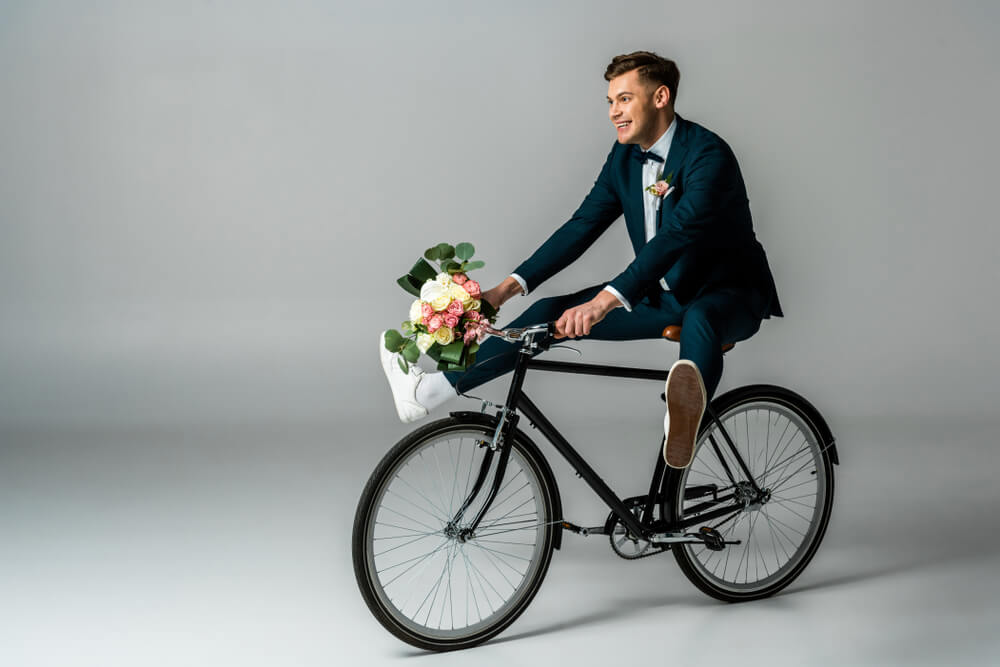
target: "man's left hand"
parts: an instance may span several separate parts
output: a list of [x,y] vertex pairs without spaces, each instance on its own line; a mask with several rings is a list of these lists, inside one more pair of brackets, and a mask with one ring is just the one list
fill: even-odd
[[605,318],[608,312],[623,304],[610,292],[601,290],[593,299],[585,303],[566,310],[555,323],[556,332],[554,336],[557,339],[568,337],[573,338],[589,334],[593,326]]

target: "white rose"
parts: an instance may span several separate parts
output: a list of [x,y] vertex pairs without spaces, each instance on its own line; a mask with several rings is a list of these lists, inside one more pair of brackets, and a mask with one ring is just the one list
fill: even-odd
[[412,322],[416,323],[420,321],[422,317],[422,302],[420,299],[416,299],[411,305],[409,313],[409,318]]
[[416,345],[421,352],[426,354],[429,348],[436,342],[435,338],[432,334],[418,333],[416,340]]
[[469,309],[472,299],[468,292],[460,285],[453,282],[449,288],[449,295],[453,298],[461,302],[463,306],[463,309]]
[[420,301],[433,302],[433,300],[442,296],[448,296],[448,289],[446,286],[435,280],[429,280],[421,287],[420,296]]
[[454,331],[449,327],[443,326],[438,329],[432,335],[435,341],[441,345],[447,345],[454,341]]
[[442,285],[449,286],[452,282],[451,278],[449,274],[445,272],[441,272],[436,276],[435,280]]

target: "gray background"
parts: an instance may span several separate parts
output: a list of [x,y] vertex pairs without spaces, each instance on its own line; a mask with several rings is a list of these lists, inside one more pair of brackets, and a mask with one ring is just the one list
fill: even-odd
[[[720,390],[757,380],[788,385],[809,397],[828,417],[841,443],[840,489],[828,540],[796,592],[755,606],[719,607],[698,594],[668,562],[625,565],[596,544],[575,542],[558,557],[536,606],[479,658],[531,663],[540,650],[578,651],[582,638],[639,638],[652,629],[686,639],[726,632],[744,640],[743,660],[933,661],[996,648],[996,584],[981,584],[997,565],[993,386],[1000,364],[989,337],[999,324],[993,301],[998,240],[994,211],[999,10],[989,2],[472,3],[468,2],[43,2],[0,2],[0,530],[0,660],[8,664],[199,662],[326,664],[347,652],[390,661],[408,651],[376,626],[358,597],[349,566],[349,523],[364,480],[387,448],[411,428],[397,422],[376,358],[375,333],[404,319],[410,300],[394,283],[428,244],[471,240],[487,265],[477,276],[488,287],[501,279],[565,220],[587,192],[615,138],[606,113],[604,68],[614,54],[646,47],[676,60],[682,73],[676,110],[727,139],[740,161],[759,238],[767,250],[785,312],[730,354]],[[649,382],[529,378],[530,393],[622,494],[645,476],[663,405]],[[611,279],[632,259],[620,221],[582,259],[529,296],[501,309],[503,324],[534,299]],[[587,360],[668,367],[677,355],[673,343],[577,343]],[[563,466],[556,465],[574,519],[586,524],[604,511]],[[933,602],[954,620],[945,638],[925,632]],[[824,636],[832,609],[854,644],[836,647]],[[790,623],[800,638],[777,655],[768,647]],[[602,655],[580,651],[577,660],[622,658],[622,644]],[[502,380],[476,393],[502,397]],[[603,582],[595,592],[579,591],[580,580]],[[666,582],[649,592],[651,571]]]

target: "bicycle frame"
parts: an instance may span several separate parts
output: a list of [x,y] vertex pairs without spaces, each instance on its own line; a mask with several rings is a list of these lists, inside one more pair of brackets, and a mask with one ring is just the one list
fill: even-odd
[[[659,448],[649,490],[640,517],[636,516],[574,448],[523,391],[523,383],[528,369],[590,375],[667,381],[668,371],[663,370],[571,362],[535,360],[530,351],[538,347],[547,348],[547,343],[536,343],[531,335],[521,345],[505,404],[500,407],[499,418],[491,449],[487,451],[471,492],[451,522],[456,525],[483,487],[493,460],[494,449],[499,452],[497,467],[487,498],[471,524],[462,531],[466,536],[472,535],[495,498],[502,482],[510,449],[508,439],[519,418],[515,411],[520,410],[549,441],[604,502],[633,535],[646,539],[656,533],[676,531],[739,511],[745,506],[733,493],[719,497],[713,487],[695,487],[687,490],[686,499],[713,496],[704,506],[720,506],[715,509],[677,523],[652,521],[654,505],[666,480],[664,459]],[[729,449],[756,493],[762,493],[746,463],[715,413],[709,405],[705,410],[718,426]],[[736,485],[737,481],[726,462],[714,437],[710,435],[709,440],[731,482]]]

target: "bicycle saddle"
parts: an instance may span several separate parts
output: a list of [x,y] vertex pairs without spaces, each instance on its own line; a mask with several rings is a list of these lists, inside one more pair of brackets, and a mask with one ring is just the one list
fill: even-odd
[[[665,338],[672,341],[679,342],[680,340],[682,328],[680,325],[669,325],[664,328],[662,335]],[[732,349],[735,345],[735,343],[726,343],[722,345],[722,350],[723,354]]]

